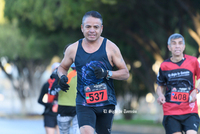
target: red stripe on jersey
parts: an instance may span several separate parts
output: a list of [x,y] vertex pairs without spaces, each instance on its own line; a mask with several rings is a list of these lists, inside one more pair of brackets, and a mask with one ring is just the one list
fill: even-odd
[[186,55],[184,56],[186,60],[180,65],[182,66],[177,65],[176,63],[164,61],[161,65],[161,70],[164,71],[168,71],[178,69],[186,69],[192,71],[190,72],[194,72],[196,68],[196,64],[197,58],[192,56]]
[[185,103],[181,103],[179,104],[167,102],[163,104],[163,109],[164,115],[181,115],[191,113],[198,113],[198,110],[197,101],[194,103],[188,103],[190,102]]

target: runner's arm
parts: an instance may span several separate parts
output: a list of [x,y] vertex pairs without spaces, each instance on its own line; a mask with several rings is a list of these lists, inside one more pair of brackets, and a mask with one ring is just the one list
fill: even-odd
[[166,100],[164,94],[163,95],[164,87],[163,86],[159,86],[159,84],[156,90],[156,94],[158,95],[157,102],[162,105],[163,104],[167,101]]
[[195,102],[197,100],[197,96],[195,96],[199,93],[200,87],[200,78],[199,80],[198,78],[197,83],[196,89],[195,89],[190,93],[191,99],[192,100],[189,100],[190,103]]
[[111,43],[108,49],[111,53],[111,63],[113,63],[113,65],[114,65],[119,69],[115,71],[112,71],[112,75],[111,77],[112,79],[121,80],[127,80],[129,77],[129,71],[127,67],[123,58],[119,49],[116,45]]
[[60,79],[62,75],[66,75],[67,76],[68,71],[70,67],[73,62],[72,55],[74,55],[73,52],[73,47],[70,47],[73,45],[70,45],[66,50],[64,56],[64,57],[61,62],[60,67],[59,65],[57,73]]

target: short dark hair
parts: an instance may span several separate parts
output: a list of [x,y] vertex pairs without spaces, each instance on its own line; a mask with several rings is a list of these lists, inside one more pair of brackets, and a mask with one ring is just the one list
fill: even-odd
[[103,19],[100,13],[96,11],[89,11],[87,12],[86,12],[82,19],[82,25],[84,22],[86,17],[92,16],[93,17],[98,18],[102,21],[101,22],[103,26]]

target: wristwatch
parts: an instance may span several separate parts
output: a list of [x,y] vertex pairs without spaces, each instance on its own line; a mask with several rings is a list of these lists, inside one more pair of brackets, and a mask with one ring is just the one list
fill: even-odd
[[197,92],[197,95],[200,91],[198,88],[195,88]]
[[107,71],[107,75],[106,79],[109,80],[109,79],[112,75],[112,71],[108,70]]

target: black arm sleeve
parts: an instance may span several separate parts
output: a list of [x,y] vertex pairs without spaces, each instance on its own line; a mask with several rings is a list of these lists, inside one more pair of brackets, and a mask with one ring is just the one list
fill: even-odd
[[54,105],[51,103],[44,103],[42,100],[45,94],[48,93],[48,89],[49,85],[47,81],[43,86],[41,90],[41,91],[40,95],[38,99],[38,103],[39,103],[45,106],[46,107],[51,107]]

